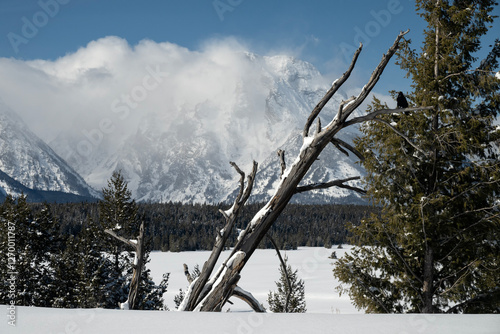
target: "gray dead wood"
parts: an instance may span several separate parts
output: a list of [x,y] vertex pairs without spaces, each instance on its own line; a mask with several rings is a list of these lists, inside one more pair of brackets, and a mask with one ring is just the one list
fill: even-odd
[[198,278],[194,281],[193,286],[190,287],[191,291],[189,295],[189,300],[183,303],[183,310],[188,311],[193,311],[196,307],[210,290],[213,283],[220,274],[220,270],[216,275],[215,279],[208,281],[219,258],[225,246],[227,240],[233,231],[234,226],[237,217],[242,207],[244,206],[250,195],[252,190],[258,164],[254,160],[253,164],[253,168],[247,179],[247,184],[245,188],[245,173],[233,162],[230,163],[233,168],[240,174],[240,185],[239,192],[232,206],[229,210],[221,212],[225,219],[225,225],[217,237],[209,259],[205,263]]
[[[322,127],[319,121],[315,132],[310,136],[310,128],[323,108],[348,78],[354,68],[359,55],[362,49],[362,45],[356,50],[349,69],[335,82],[311,113],[306,122],[302,133],[303,139],[303,145],[297,158],[291,166],[281,172],[281,178],[273,196],[248,224],[245,230],[240,236],[229,257],[218,270],[212,279],[207,280],[213,270],[213,258],[217,259],[227,239],[227,235],[240,208],[246,202],[240,199],[245,192],[246,199],[250,194],[246,191],[254,183],[249,181],[244,193],[243,174],[235,167],[242,176],[240,180],[240,191],[233,208],[226,212],[222,211],[227,222],[222,234],[216,241],[216,245],[209,260],[202,270],[203,280],[195,280],[190,287],[187,301],[183,310],[220,311],[229,297],[233,295],[240,277],[240,272],[294,194],[301,192],[337,186],[364,193],[363,189],[344,184],[360,177],[355,177],[342,180],[338,180],[307,186],[298,186],[301,181],[327,145],[332,143],[337,147],[342,147],[342,152],[347,153],[346,149],[358,156],[362,156],[349,145],[335,138],[338,132],[346,127],[366,121],[376,120],[378,115],[423,109],[425,108],[411,108],[373,111],[366,115],[349,119],[354,110],[365,100],[379,79],[389,61],[396,51],[400,41],[408,31],[399,34],[372,74],[366,85],[362,89],[359,95],[342,102],[336,115],[326,127]],[[283,166],[285,156],[278,152]],[[256,172],[256,162],[253,168]],[[228,259],[231,264],[227,266]],[[241,202],[240,206],[236,205]]]
[[141,279],[141,275],[144,265],[144,253],[145,249],[144,240],[144,222],[142,222],[140,226],[139,235],[136,242],[131,241],[119,236],[112,230],[106,229],[105,232],[110,235],[134,249],[135,252],[136,262],[133,267],[133,273],[130,285],[128,297],[129,307],[131,309],[137,309],[139,304],[138,295],[138,290],[140,285]]

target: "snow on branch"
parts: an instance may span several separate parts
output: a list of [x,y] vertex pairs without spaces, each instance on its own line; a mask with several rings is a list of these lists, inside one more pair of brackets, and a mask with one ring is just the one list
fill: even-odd
[[233,291],[233,296],[237,297],[249,304],[255,312],[265,313],[267,311],[266,310],[258,300],[249,292],[245,290],[238,286],[236,286]]
[[114,231],[107,229],[105,229],[104,232],[112,236],[118,240],[130,246],[136,250],[137,248],[137,241],[135,240],[129,240],[116,234]]
[[[211,279],[210,278],[215,266],[235,225],[236,219],[241,209],[245,204],[249,197],[252,191],[258,164],[254,160],[252,171],[247,177],[247,181],[246,188],[244,183],[245,177],[245,173],[234,162],[230,162],[231,166],[240,174],[240,185],[239,192],[231,208],[226,211],[220,210],[225,219],[225,225],[217,235],[216,241],[209,258],[204,265],[198,278],[193,280],[189,288],[189,296],[185,296],[185,301],[182,305],[182,310],[191,311],[200,307],[200,303],[213,288],[213,282],[217,280],[223,271],[221,267]],[[228,266],[227,261],[222,264],[223,269]]]

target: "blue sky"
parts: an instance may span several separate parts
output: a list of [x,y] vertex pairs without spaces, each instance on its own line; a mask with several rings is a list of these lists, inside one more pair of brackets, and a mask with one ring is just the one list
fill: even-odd
[[[404,0],[358,0],[273,0],[84,0],[0,0],[0,57],[28,60],[38,59],[53,60],[84,47],[90,42],[106,36],[117,36],[127,40],[131,46],[146,38],[160,43],[167,41],[192,50],[198,50],[208,41],[234,37],[251,51],[262,55],[286,53],[310,62],[326,75],[337,76],[345,71],[352,52],[360,40],[364,43],[364,49],[353,77],[353,86],[363,85],[387,48],[391,45],[400,30],[412,29],[408,37],[418,43],[426,23],[416,14],[414,1]],[[410,81],[404,78],[404,73],[395,65],[393,60],[375,90],[385,95],[389,89],[409,90]],[[498,21],[489,34],[491,41],[493,31],[500,31]]]
[[[413,1],[404,0],[362,1],[334,0],[315,0],[309,1],[291,0],[283,1],[247,0],[145,0],[1,0],[0,5],[0,57],[12,57],[25,60],[40,59],[53,60],[75,51],[93,40],[112,35],[125,38],[132,46],[145,38],[158,42],[168,41],[195,51],[208,41],[233,36],[246,45],[251,51],[261,54],[290,53],[313,64],[323,73],[342,73],[350,56],[349,50],[355,48],[359,39],[365,43],[364,52],[358,66],[359,81],[369,75],[383,53],[391,44],[400,30],[411,29],[410,39],[419,40],[424,23],[415,13]],[[404,84],[402,72],[393,66],[386,75]],[[27,38],[21,42],[13,39],[14,34]],[[391,89],[391,83],[381,82],[385,89]],[[37,31],[30,30],[27,21],[34,25]],[[48,15],[40,14],[44,10]]]

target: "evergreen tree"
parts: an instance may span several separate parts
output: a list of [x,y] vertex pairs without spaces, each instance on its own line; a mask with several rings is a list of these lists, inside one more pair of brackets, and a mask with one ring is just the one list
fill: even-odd
[[53,216],[48,204],[44,203],[41,210],[34,214],[35,218],[31,225],[36,231],[30,241],[34,248],[35,259],[39,259],[34,264],[40,272],[40,279],[37,283],[40,288],[40,298],[41,302],[37,305],[47,307],[52,305],[54,299],[60,287],[55,277],[55,266],[62,261],[62,256],[65,242],[64,237],[60,235],[59,222]]
[[98,225],[89,220],[78,235],[78,239],[74,253],[78,257],[76,260],[80,276],[78,281],[80,296],[79,294],[80,303],[79,307],[94,308],[109,308],[113,309],[118,307],[118,303],[126,300],[126,276],[121,272],[117,272],[115,263],[110,257],[108,253],[100,251],[102,248],[101,244],[104,237],[104,234]]
[[119,171],[115,171],[108,182],[108,186],[102,190],[103,195],[103,199],[99,204],[99,220],[101,228],[98,234],[100,236],[99,240],[104,240],[102,247],[103,251],[111,255],[114,266],[113,270],[108,272],[110,276],[110,281],[107,287],[106,295],[108,296],[106,307],[117,308],[119,304],[126,301],[128,288],[125,284],[130,278],[132,272],[131,268],[134,255],[120,242],[108,235],[104,233],[104,229],[109,229],[121,236],[128,239],[133,239],[137,235],[139,227],[137,216],[138,209],[136,203],[131,197],[131,192],[128,188],[127,183]]
[[119,230],[124,235],[137,235],[139,227],[137,220],[138,208],[136,203],[132,198],[132,194],[121,172],[115,171],[108,182],[108,186],[102,189],[103,200],[99,202],[99,212],[100,222],[104,228],[115,230]]
[[[13,209],[15,205],[15,201],[13,197],[7,194],[6,198],[0,207],[0,246],[2,250],[0,253],[0,265],[2,269],[0,272],[0,304],[8,305],[12,299],[15,301],[15,294],[16,288],[14,279],[17,275],[12,273],[17,272],[18,249],[16,239],[17,235],[15,221],[12,219],[14,218]],[[11,282],[12,284],[12,292],[11,289]]]
[[[57,238],[58,233],[57,224],[46,207],[35,217],[28,206],[26,196],[22,195],[16,199],[8,195],[2,206],[0,212],[0,221],[2,225],[2,231],[8,232],[10,227],[14,237],[10,242],[12,247],[7,248],[9,242],[8,234],[3,234],[1,241],[5,249],[13,248],[13,252],[2,252],[2,262],[6,264],[4,268],[8,268],[9,263],[13,265],[12,270],[2,272],[3,280],[13,276],[8,272],[15,272],[15,291],[14,296],[6,296],[9,285],[5,285],[6,290],[2,291],[1,296],[5,303],[13,299],[16,305],[49,307],[53,298],[54,286],[54,272],[52,264],[58,259],[57,255],[60,251],[60,243]],[[10,259],[6,257],[9,253],[13,255]]]
[[[151,277],[149,269],[144,268],[142,272],[142,276],[141,285],[139,288],[139,299],[140,301],[138,307],[139,310],[169,310],[164,303],[163,294],[167,291],[168,285],[169,273],[164,274],[162,280],[158,285],[154,283]],[[147,258],[145,262],[146,263],[150,261]]]
[[184,290],[180,289],[179,288],[179,292],[175,297],[174,295],[174,300],[175,308],[178,309],[178,308],[181,304],[185,297],[185,293]]
[[305,293],[303,280],[298,278],[298,270],[293,271],[291,267],[287,262],[287,258],[285,256],[284,261],[286,265],[286,273],[284,267],[280,265],[280,277],[279,281],[276,281],[277,291],[268,293],[268,303],[271,311],[277,313],[305,313],[306,311]]
[[132,275],[136,270],[140,270],[140,277],[137,294],[137,305],[132,305],[133,309],[154,310],[164,310],[163,295],[167,288],[169,274],[165,274],[159,285],[154,284],[150,276],[150,271],[146,267],[151,249],[151,243],[142,236],[144,244],[143,243],[142,267],[137,264],[136,254],[132,254],[129,246],[120,240],[136,240],[135,244],[138,245],[140,223],[138,216],[138,206],[131,198],[131,193],[128,189],[127,184],[120,172],[114,172],[108,183],[108,187],[103,189],[103,201],[99,203],[100,222],[103,228],[114,232],[113,236],[119,238],[112,238],[106,232],[107,244],[112,247],[108,250],[112,253],[115,263],[115,270],[109,273],[112,280],[106,287],[106,293],[111,294],[111,300],[119,305],[125,301],[129,302]]
[[[366,180],[369,195],[375,204],[383,206],[382,214],[362,221],[361,225],[352,229],[355,239],[364,246],[354,248],[352,253],[339,260],[334,272],[336,277],[350,286],[339,290],[349,293],[357,308],[364,308],[369,312],[461,312],[500,312],[500,228],[498,200],[500,191],[500,168],[498,156],[498,140],[500,132],[493,122],[500,109],[500,81],[494,77],[500,54],[500,40],[496,41],[487,57],[479,62],[475,55],[480,49],[480,39],[487,31],[494,18],[490,13],[496,3],[492,1],[452,0],[417,0],[417,9],[428,24],[424,34],[425,39],[420,52],[411,48],[411,40],[399,51],[399,63],[413,81],[413,92],[407,96],[411,104],[418,106],[434,106],[433,110],[420,111],[409,114],[384,116],[362,127],[364,136],[357,141],[357,150],[366,153],[364,165],[368,173]],[[376,98],[371,108],[384,108]]]
[[66,242],[66,247],[59,261],[55,264],[54,283],[56,288],[52,304],[53,307],[62,308],[68,308],[89,307],[82,303],[81,295],[89,290],[86,289],[81,289],[81,272],[78,266],[78,259],[80,258],[74,238],[71,235]]

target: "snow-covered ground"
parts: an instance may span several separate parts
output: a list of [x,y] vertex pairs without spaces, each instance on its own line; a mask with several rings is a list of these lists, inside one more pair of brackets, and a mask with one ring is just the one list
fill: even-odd
[[[500,333],[500,315],[366,315],[358,312],[350,303],[346,296],[339,297],[334,289],[338,284],[332,274],[334,260],[328,258],[334,250],[340,256],[349,249],[301,248],[298,250],[285,252],[292,267],[299,270],[299,277],[305,281],[305,289],[308,314],[257,314],[250,311],[246,304],[236,301],[234,305],[228,305],[230,313],[201,313],[146,311],[128,311],[93,309],[78,310],[20,307],[15,308],[15,327],[9,325],[9,309],[3,305],[6,316],[0,326],[0,333],[104,333],[108,334],[139,333],[284,333],[290,334],[297,333],[436,333],[444,334],[479,333]],[[201,266],[208,257],[209,252],[197,252],[167,253],[156,252],[151,254],[151,261],[147,266],[152,270],[153,278],[158,282],[163,272],[171,272],[169,290],[165,295],[165,300],[170,309],[174,309],[173,297],[178,293],[179,289],[187,286],[182,264],[187,263],[191,270],[196,263]],[[275,282],[279,276],[279,261],[273,250],[258,250],[252,257],[242,273],[242,278],[239,285],[250,292],[266,306],[267,292],[276,289]]]
[[[335,260],[328,259],[334,250],[339,258],[350,247],[328,249],[321,247],[316,248],[300,248],[294,251],[283,251],[281,256],[286,256],[293,270],[297,269],[299,278],[303,279],[305,283],[306,304],[308,312],[313,313],[346,314],[359,313],[350,302],[348,296],[339,297],[335,289],[339,282],[333,277],[332,271]],[[209,251],[170,253],[155,252],[151,254],[151,261],[147,265],[151,270],[154,281],[159,283],[163,273],[170,272],[168,291],[164,296],[165,302],[170,309],[174,309],[175,305],[173,301],[175,295],[179,293],[179,289],[187,289],[187,282],[183,268],[183,263],[187,264],[191,271],[197,263],[201,268],[210,255]],[[268,309],[267,296],[270,291],[276,290],[276,282],[279,278],[279,269],[280,263],[275,251],[268,248],[268,250],[258,250],[254,253],[242,272],[242,277],[238,285],[242,288],[250,292]],[[233,311],[243,311],[250,310],[249,306],[237,298],[233,298],[234,305],[226,305],[226,309]],[[220,257],[221,261],[228,257],[230,251],[224,251]]]

